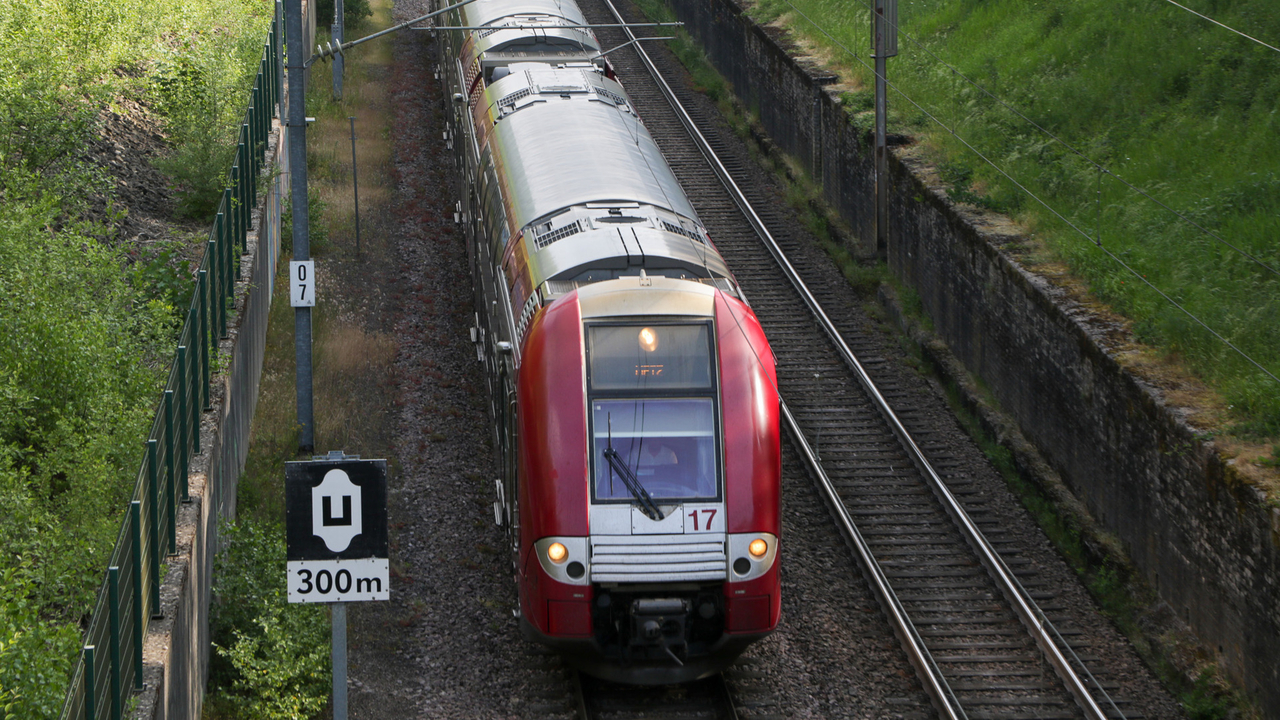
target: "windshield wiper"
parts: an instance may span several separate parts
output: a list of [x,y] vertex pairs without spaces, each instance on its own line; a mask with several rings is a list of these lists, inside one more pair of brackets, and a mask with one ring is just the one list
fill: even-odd
[[622,459],[618,452],[610,446],[604,450],[604,455],[610,466],[620,477],[640,506],[641,510],[649,517],[654,520],[662,520],[666,517],[632,471]]

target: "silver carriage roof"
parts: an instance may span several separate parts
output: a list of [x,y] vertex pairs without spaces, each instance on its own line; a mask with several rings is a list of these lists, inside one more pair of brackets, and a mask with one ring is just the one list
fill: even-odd
[[513,63],[509,75],[491,83],[481,97],[493,126],[487,144],[504,181],[511,225],[525,230],[529,269],[536,285],[546,279],[578,280],[603,279],[620,274],[635,274],[641,266],[652,272],[671,272],[681,277],[731,277],[720,255],[712,248],[694,210],[646,128],[637,117],[621,84],[604,77],[599,68],[586,63],[556,67],[538,63]]
[[522,0],[515,2],[508,0],[476,0],[461,8],[468,26],[486,26],[514,16],[546,16],[562,18],[569,24],[587,24],[581,11],[573,0]]
[[510,65],[511,74],[489,85],[480,102],[489,106],[494,127],[487,141],[495,161],[505,174],[513,225],[519,228],[573,206],[586,203],[629,202],[657,206],[691,219],[697,216],[648,131],[633,112],[621,86],[605,77],[595,67],[551,67],[534,63],[517,63]]
[[[541,44],[557,44],[579,47],[586,57],[600,51],[599,43],[589,29],[556,29],[563,25],[586,25],[587,21],[573,0],[524,0],[514,3],[497,0],[477,0],[461,9],[467,26],[478,27],[488,26],[485,30],[476,31],[476,47],[479,52],[503,52],[514,46]],[[539,25],[546,29],[501,29],[510,25],[522,26]]]

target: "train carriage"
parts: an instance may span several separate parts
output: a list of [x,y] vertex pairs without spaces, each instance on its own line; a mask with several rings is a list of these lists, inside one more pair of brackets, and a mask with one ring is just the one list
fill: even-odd
[[484,29],[443,32],[441,65],[449,88],[449,142],[455,151],[463,183],[455,210],[466,232],[475,285],[477,355],[486,365],[503,477],[496,481],[495,517],[511,537],[522,630],[594,675],[634,684],[680,682],[712,674],[777,625],[779,614],[779,424],[773,355],[752,311],[589,30],[562,27],[586,22],[573,2],[479,0],[453,12],[449,25]]

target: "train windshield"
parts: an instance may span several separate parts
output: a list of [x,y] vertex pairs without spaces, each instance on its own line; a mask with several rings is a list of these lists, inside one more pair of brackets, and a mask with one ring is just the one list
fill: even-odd
[[662,398],[649,400],[599,399],[592,402],[596,477],[595,495],[598,500],[631,500],[632,494],[624,480],[603,455],[611,447],[653,499],[713,499],[717,497],[717,473],[714,409],[712,398]]
[[[716,499],[719,495],[719,472],[716,411],[710,324],[589,325],[587,334],[595,499],[599,501],[630,501],[635,495],[619,472],[619,460],[654,500]],[[611,449],[615,455],[611,464],[605,453]]]

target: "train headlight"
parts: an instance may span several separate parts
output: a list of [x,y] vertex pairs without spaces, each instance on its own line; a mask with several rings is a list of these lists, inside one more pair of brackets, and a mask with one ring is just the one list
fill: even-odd
[[778,552],[778,538],[774,534],[763,532],[732,533],[727,536],[727,545],[729,564],[728,580],[732,583],[748,581],[761,577],[770,571],[776,560]]
[[560,536],[541,538],[534,543],[533,552],[542,571],[553,580],[572,585],[590,585],[589,570],[590,562],[589,541],[588,537]]
[[559,564],[564,562],[568,555],[568,550],[562,543],[554,542],[547,547],[547,557],[553,562]]

